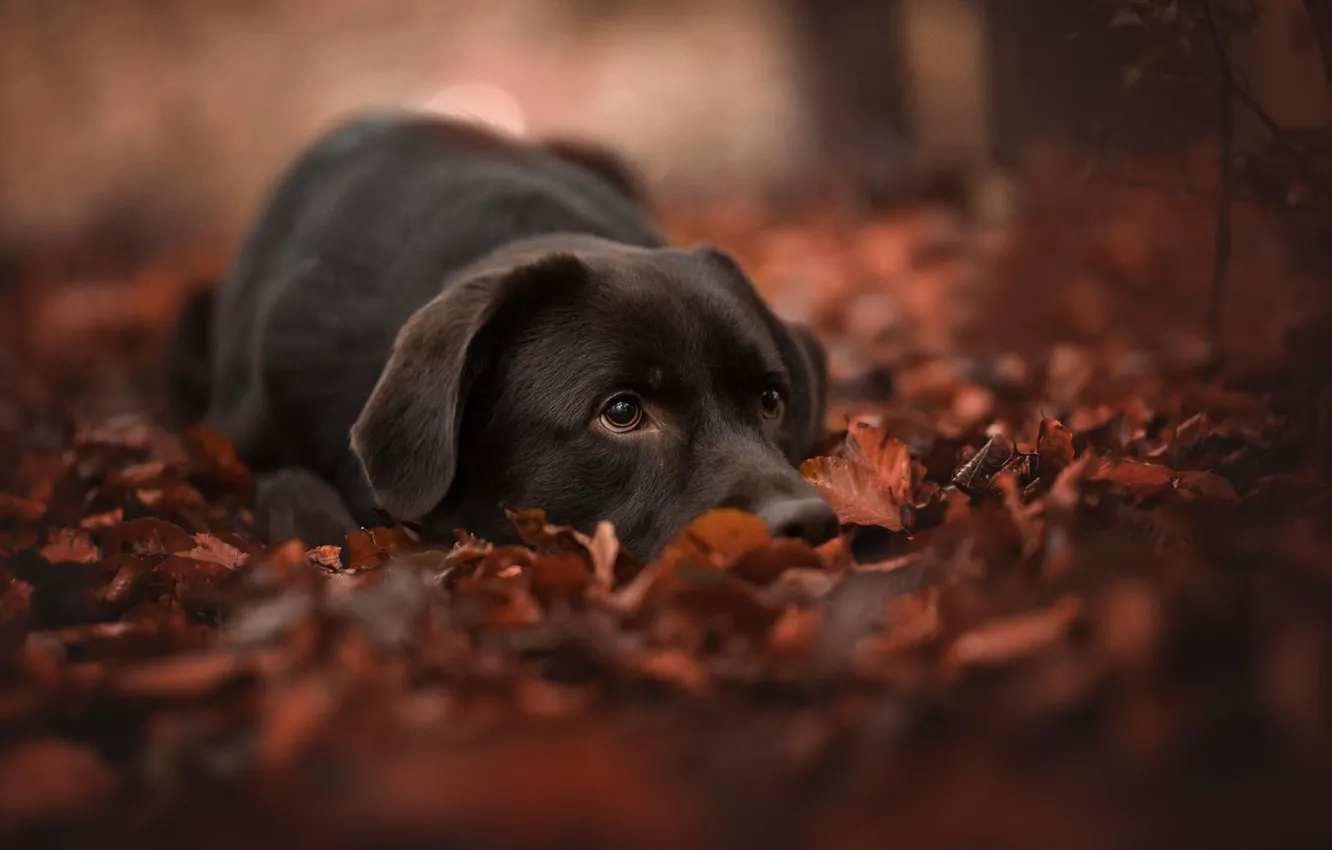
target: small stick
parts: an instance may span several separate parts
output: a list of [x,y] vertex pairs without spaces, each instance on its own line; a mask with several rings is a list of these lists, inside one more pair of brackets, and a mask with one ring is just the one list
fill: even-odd
[[1203,5],[1204,18],[1215,53],[1219,71],[1218,90],[1218,116],[1221,135],[1219,165],[1219,195],[1217,203],[1211,293],[1207,316],[1207,333],[1214,357],[1219,357],[1221,342],[1221,321],[1222,305],[1226,292],[1231,249],[1231,204],[1234,186],[1234,89],[1232,73],[1222,34],[1216,22],[1211,1]]

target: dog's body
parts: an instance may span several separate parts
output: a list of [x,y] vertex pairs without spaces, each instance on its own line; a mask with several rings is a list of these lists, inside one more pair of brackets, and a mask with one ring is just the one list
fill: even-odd
[[[459,124],[403,115],[352,121],[316,142],[286,171],[208,310],[187,309],[182,321],[208,319],[207,423],[233,439],[242,457],[263,473],[255,511],[272,536],[296,535],[318,543],[384,517],[417,522],[431,535],[446,536],[457,526],[497,540],[509,537],[499,504],[546,508],[553,521],[584,527],[609,518],[630,550],[650,556],[690,519],[709,508],[728,505],[760,512],[779,532],[821,540],[836,532],[831,512],[792,469],[821,429],[824,376],[822,353],[809,333],[783,325],[766,309],[736,265],[714,248],[671,249],[650,220],[631,174],[612,158],[585,146],[523,146]],[[633,428],[620,428],[636,409]]]

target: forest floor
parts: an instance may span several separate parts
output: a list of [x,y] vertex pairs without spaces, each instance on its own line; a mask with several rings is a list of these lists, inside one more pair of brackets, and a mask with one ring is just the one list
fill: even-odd
[[825,207],[769,211],[734,205],[668,216],[681,240],[707,239],[734,251],[781,314],[811,321],[828,343],[838,392],[823,453],[802,466],[847,522],[844,537],[818,548],[770,540],[755,517],[729,512],[706,515],[648,566],[620,551],[610,528],[587,538],[529,511],[514,517],[529,547],[497,546],[464,535],[453,549],[424,549],[403,529],[363,529],[339,548],[257,544],[247,506],[250,475],[216,434],[172,431],[161,415],[157,344],[181,293],[224,268],[224,246],[167,257],[132,276],[31,279],[5,296],[0,375],[0,836],[5,846],[392,847],[1263,848],[1332,845],[1332,397],[1322,373],[1332,355],[1332,326],[1309,306],[1322,281],[1297,271],[1257,215],[1239,215],[1219,352],[1206,338],[1212,243],[1210,210],[1183,200],[1049,181],[1014,225],[984,231],[927,208],[856,222]]

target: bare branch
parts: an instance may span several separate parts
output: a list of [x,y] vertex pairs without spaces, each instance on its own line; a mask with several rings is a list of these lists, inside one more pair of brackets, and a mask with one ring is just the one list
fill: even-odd
[[1235,82],[1223,36],[1215,20],[1212,3],[1208,1],[1203,8],[1204,17],[1218,66],[1218,117],[1220,136],[1219,177],[1219,196],[1217,201],[1211,296],[1207,316],[1207,332],[1215,354],[1220,352],[1222,307],[1226,292],[1231,249],[1231,204],[1234,187],[1234,156]]
[[1327,83],[1332,87],[1332,2],[1328,0],[1304,0],[1303,5],[1318,44]]

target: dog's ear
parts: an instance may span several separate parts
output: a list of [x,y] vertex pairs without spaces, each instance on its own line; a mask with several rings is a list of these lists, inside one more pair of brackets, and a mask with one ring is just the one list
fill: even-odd
[[445,497],[456,472],[463,412],[469,390],[497,348],[495,337],[504,315],[525,312],[587,280],[588,269],[575,255],[555,253],[522,265],[458,281],[412,315],[400,330],[389,358],[374,389],[350,433],[352,450],[361,464],[379,507],[397,520],[415,520],[425,515]]
[[791,393],[787,408],[787,420],[791,437],[787,452],[793,463],[803,460],[822,436],[827,396],[827,361],[825,349],[809,328],[803,324],[786,322],[776,316],[758,294],[749,278],[731,256],[717,247],[705,243],[695,246],[693,252],[722,267],[744,297],[750,300],[764,320],[777,345],[792,382]]
[[789,354],[783,346],[783,356],[792,374],[793,385],[791,405],[791,415],[795,425],[798,460],[803,460],[823,436],[828,390],[827,356],[824,347],[808,326],[798,323],[783,323],[794,349]]

